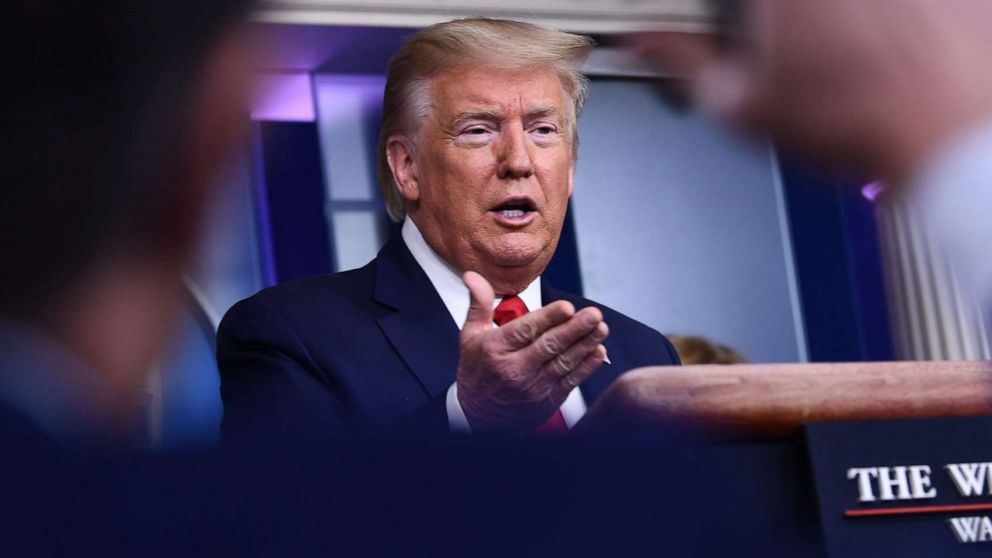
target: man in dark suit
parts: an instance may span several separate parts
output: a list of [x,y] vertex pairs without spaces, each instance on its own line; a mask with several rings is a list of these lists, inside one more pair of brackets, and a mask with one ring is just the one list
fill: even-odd
[[547,286],[540,277],[556,249],[569,200],[578,142],[576,123],[587,85],[577,68],[592,46],[587,38],[511,21],[471,19],[440,24],[418,32],[397,54],[389,67],[379,148],[380,179],[391,217],[404,224],[371,264],[355,271],[294,281],[262,292],[232,308],[220,326],[218,348],[225,413],[223,426],[226,438],[262,433],[310,433],[389,432],[413,423],[429,432],[522,433],[564,434],[582,417],[587,406],[622,372],[638,366],[678,363],[676,354],[664,336],[610,309]]

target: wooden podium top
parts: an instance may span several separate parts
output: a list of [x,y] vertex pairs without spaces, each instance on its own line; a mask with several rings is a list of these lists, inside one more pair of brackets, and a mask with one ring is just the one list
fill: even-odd
[[630,371],[617,380],[592,407],[576,428],[577,433],[605,434],[616,432],[661,430],[691,437],[718,439],[768,439],[793,435],[805,422],[942,417],[992,414],[992,362],[888,362],[870,363],[707,365],[644,368]]

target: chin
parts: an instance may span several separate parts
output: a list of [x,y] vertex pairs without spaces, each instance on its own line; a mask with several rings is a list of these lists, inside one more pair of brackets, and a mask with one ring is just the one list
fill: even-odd
[[508,234],[500,238],[490,250],[490,261],[501,267],[525,267],[533,265],[541,260],[547,249],[547,244],[532,237],[532,235]]
[[496,293],[502,295],[519,293],[543,273],[552,254],[545,249],[536,249],[531,246],[503,246],[502,249],[491,252],[488,260],[492,266],[484,274],[492,285]]

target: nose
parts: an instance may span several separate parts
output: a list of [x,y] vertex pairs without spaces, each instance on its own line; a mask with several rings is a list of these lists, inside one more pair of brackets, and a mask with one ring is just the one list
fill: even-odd
[[530,149],[525,132],[521,124],[516,124],[508,126],[501,139],[498,149],[498,174],[500,178],[508,179],[529,178],[533,173],[534,169]]

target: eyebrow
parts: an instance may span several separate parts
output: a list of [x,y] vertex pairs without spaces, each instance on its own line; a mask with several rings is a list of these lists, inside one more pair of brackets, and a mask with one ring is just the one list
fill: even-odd
[[[471,120],[480,120],[493,122],[497,122],[503,119],[505,115],[499,111],[485,110],[472,110],[460,113],[452,121],[455,125]],[[524,117],[525,120],[531,120],[544,117],[560,117],[560,112],[555,106],[542,105],[527,109]]]
[[482,120],[492,122],[496,122],[501,120],[505,117],[503,114],[495,111],[485,110],[472,110],[460,113],[451,121],[455,124],[459,124],[471,120]]
[[525,117],[529,119],[552,116],[556,117],[560,116],[560,112],[556,107],[544,105],[528,108]]

